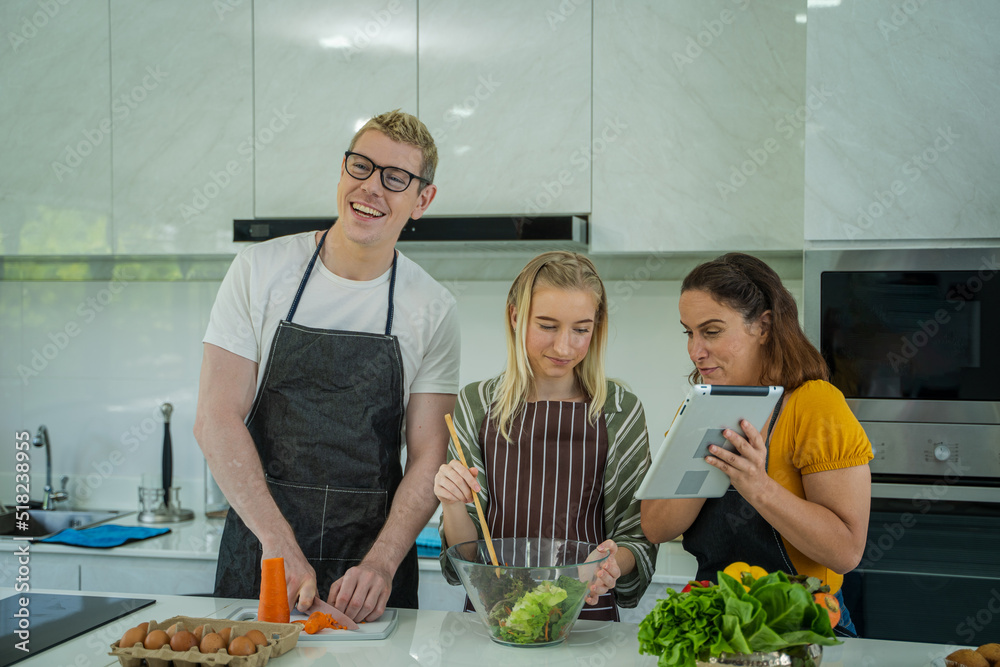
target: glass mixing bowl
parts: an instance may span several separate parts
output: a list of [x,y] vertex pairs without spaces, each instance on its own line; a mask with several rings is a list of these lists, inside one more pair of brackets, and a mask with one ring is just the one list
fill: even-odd
[[582,608],[590,586],[594,581],[597,571],[609,556],[596,553],[597,545],[578,541],[547,538],[504,538],[491,540],[500,566],[493,566],[485,540],[465,542],[449,547],[446,554],[454,566],[479,617],[495,643],[515,646],[543,646],[561,643],[566,639]]

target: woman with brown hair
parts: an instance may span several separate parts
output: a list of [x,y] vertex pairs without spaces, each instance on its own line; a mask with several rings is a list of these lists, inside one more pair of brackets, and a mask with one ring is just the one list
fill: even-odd
[[[689,378],[692,383],[731,385],[781,385],[786,389],[767,426],[740,422],[746,438],[728,429],[723,435],[737,449],[733,453],[712,444],[707,462],[729,475],[731,486],[723,498],[647,500],[642,502],[642,527],[647,537],[658,544],[683,534],[684,548],[698,559],[697,579],[714,580],[717,572],[733,561],[817,577],[838,594],[845,574],[859,564],[865,546],[870,506],[871,479],[867,464],[872,458],[871,444],[840,391],[829,383],[826,363],[799,326],[796,303],[775,272],[763,261],[742,253],[729,253],[697,267],[683,280],[679,305],[681,323],[688,338],[688,353],[695,366]],[[853,625],[845,609],[837,629],[853,635]]]

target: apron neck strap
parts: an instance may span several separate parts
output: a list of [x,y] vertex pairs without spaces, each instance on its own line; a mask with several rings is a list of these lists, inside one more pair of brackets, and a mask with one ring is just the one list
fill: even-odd
[[396,271],[398,255],[398,251],[393,249],[393,257],[388,294],[388,301],[387,318],[385,332],[386,337],[391,335],[391,330],[394,311],[393,300],[396,275]]
[[779,398],[778,402],[773,410],[765,441],[766,454],[765,452],[765,470],[769,461],[770,446],[770,440],[776,421],[781,409],[785,396],[784,392]]
[[305,270],[290,308],[287,315],[286,320],[291,323],[308,279],[314,267],[329,230],[326,230],[321,237],[319,242]]
[[[323,234],[305,270],[286,318],[288,322],[292,320],[309,277],[315,265],[328,233],[328,228]],[[386,336],[390,336],[394,312],[393,302],[398,254],[398,251],[394,249],[389,285],[387,317],[385,332]]]

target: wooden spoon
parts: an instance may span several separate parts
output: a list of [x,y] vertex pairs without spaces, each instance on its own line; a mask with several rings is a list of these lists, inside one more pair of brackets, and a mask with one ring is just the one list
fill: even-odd
[[[499,563],[491,539],[484,514],[479,499],[478,494],[474,493],[473,498],[488,551],[493,565],[497,567],[496,574],[499,579],[501,575],[499,568]],[[465,468],[469,468],[465,458],[463,449],[460,443],[450,414],[445,414],[446,423],[458,454],[460,461]]]

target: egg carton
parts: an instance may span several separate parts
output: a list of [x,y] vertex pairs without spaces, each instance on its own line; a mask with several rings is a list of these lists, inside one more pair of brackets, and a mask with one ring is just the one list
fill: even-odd
[[242,636],[252,629],[260,630],[268,639],[267,646],[258,646],[256,652],[249,656],[234,656],[221,651],[211,654],[205,654],[193,649],[181,652],[172,650],[168,647],[155,650],[146,649],[140,643],[130,647],[121,647],[118,642],[113,643],[109,654],[118,658],[122,667],[194,667],[198,666],[263,667],[272,658],[276,658],[294,648],[302,628],[300,624],[271,623],[252,621],[236,621],[224,619],[176,616],[160,622],[150,621],[148,630],[165,630],[176,623],[179,629],[192,630],[200,625],[204,626],[205,634],[228,627],[232,628],[232,637]]

